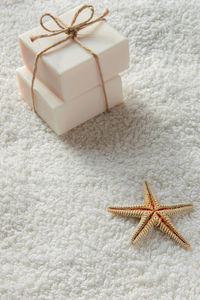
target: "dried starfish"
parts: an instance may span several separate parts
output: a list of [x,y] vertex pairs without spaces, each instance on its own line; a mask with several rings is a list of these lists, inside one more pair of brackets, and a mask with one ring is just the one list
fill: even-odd
[[136,229],[131,238],[131,244],[134,244],[144,236],[146,235],[150,228],[151,228],[155,225],[159,227],[163,231],[176,241],[182,246],[186,248],[190,248],[190,245],[175,228],[169,219],[168,216],[177,214],[188,210],[193,208],[193,204],[185,204],[165,205],[161,205],[157,200],[150,187],[149,183],[146,181],[143,182],[144,196],[144,205],[126,206],[118,206],[116,207],[112,206],[107,208],[107,211],[114,214],[127,216],[134,217],[142,217]]

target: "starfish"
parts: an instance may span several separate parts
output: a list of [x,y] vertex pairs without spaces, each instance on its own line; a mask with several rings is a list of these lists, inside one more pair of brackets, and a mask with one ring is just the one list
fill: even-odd
[[168,217],[169,216],[184,212],[193,208],[193,204],[185,204],[165,205],[161,205],[157,200],[150,187],[149,183],[146,181],[143,182],[144,196],[144,205],[126,206],[116,206],[118,207],[111,206],[107,208],[107,211],[117,215],[120,215],[134,217],[141,217],[141,219],[133,234],[131,238],[131,244],[133,245],[146,235],[150,229],[154,226],[158,226],[163,232],[167,234],[182,246],[186,248],[190,248],[190,245],[182,236],[173,225]]

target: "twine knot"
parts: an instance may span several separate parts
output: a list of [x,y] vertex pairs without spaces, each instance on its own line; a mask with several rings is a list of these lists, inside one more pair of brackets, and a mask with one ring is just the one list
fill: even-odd
[[76,37],[78,32],[76,28],[72,26],[68,28],[65,32],[67,34],[73,36],[71,37]]

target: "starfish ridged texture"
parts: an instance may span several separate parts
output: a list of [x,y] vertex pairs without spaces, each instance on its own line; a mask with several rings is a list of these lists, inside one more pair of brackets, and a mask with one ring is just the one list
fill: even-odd
[[190,245],[175,228],[168,217],[169,216],[184,212],[193,208],[193,204],[185,204],[165,205],[161,205],[157,200],[150,187],[149,183],[146,181],[143,182],[144,196],[144,205],[126,206],[118,206],[116,207],[112,206],[107,208],[107,211],[114,214],[127,216],[134,217],[141,217],[141,219],[133,234],[131,238],[131,244],[134,244],[147,234],[148,231],[154,226],[158,226],[161,230],[167,234],[182,246],[186,248],[190,248]]

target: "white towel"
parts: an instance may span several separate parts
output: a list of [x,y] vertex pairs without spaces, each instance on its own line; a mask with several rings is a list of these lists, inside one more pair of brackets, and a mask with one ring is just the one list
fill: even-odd
[[[111,10],[107,21],[130,39],[130,69],[122,74],[124,90],[124,104],[96,118],[73,130],[64,137],[58,137],[33,112],[20,98],[14,70],[22,65],[17,37],[21,33],[39,25],[39,16],[46,11],[58,15],[85,2],[78,0],[1,0],[0,7],[0,66],[1,144],[0,155],[1,171],[0,194],[0,299],[54,299],[58,300],[73,299],[100,299],[197,300],[200,296],[200,214],[200,25],[200,8],[198,0],[158,0],[89,1],[95,6],[98,15],[107,7]],[[164,204],[186,203],[191,202],[196,206],[194,212],[175,216],[170,220],[191,244],[191,249],[185,250],[157,229],[153,229],[140,246],[130,246],[129,239],[139,220],[134,218],[113,217],[105,210],[108,205],[134,205],[143,203],[142,180],[147,179],[160,202]]]

